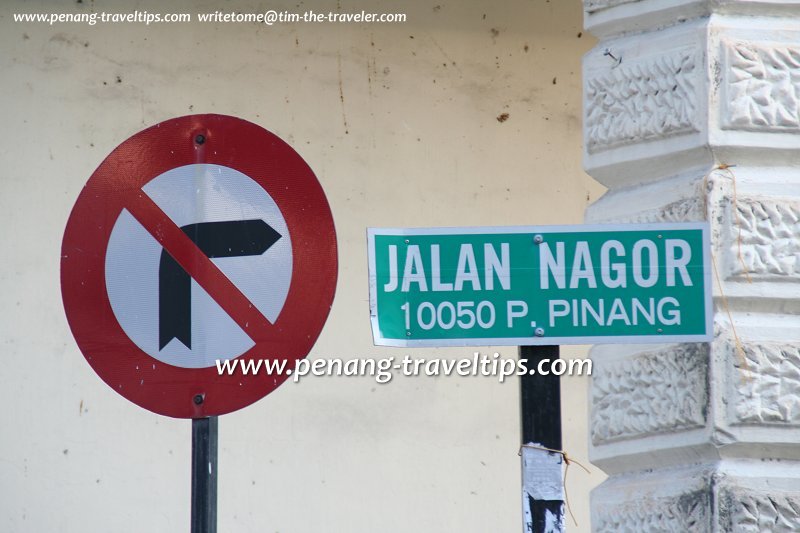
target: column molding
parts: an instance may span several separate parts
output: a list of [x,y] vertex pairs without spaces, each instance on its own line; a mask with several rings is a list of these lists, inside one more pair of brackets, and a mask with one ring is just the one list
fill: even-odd
[[585,26],[601,40],[584,58],[584,165],[588,173],[610,189],[586,210],[586,223],[709,221],[711,227],[715,310],[715,340],[707,344],[597,346],[591,350],[594,366],[590,397],[590,459],[610,475],[592,494],[593,532],[664,532],[800,531],[800,117],[800,3],[793,1],[745,0],[584,0]]

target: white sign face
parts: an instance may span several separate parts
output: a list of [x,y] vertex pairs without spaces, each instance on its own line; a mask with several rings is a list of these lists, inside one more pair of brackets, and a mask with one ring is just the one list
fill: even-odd
[[[234,359],[254,346],[254,342],[214,300],[193,280],[188,281],[185,308],[190,317],[164,316],[166,287],[162,283],[168,278],[167,265],[171,259],[161,246],[126,209],[116,220],[109,240],[105,262],[105,277],[109,299],[116,319],[130,339],[144,352],[163,363],[186,368],[202,368],[214,366],[217,359]],[[227,256],[209,256],[214,263],[270,322],[275,323],[286,301],[292,276],[292,245],[286,222],[274,200],[261,186],[244,174],[228,167],[211,164],[196,164],[174,168],[153,179],[142,189],[174,223],[188,233],[198,225],[212,226],[217,223],[263,222],[276,238],[263,253]],[[179,321],[186,318],[185,334],[164,339],[165,321]]]

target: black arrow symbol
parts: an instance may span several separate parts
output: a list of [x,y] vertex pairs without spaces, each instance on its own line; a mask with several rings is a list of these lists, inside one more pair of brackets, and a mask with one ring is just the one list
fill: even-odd
[[[180,228],[208,258],[219,258],[261,255],[280,239],[281,235],[261,219],[197,223],[184,226]],[[159,350],[163,349],[174,337],[191,350],[191,277],[166,250],[162,249],[159,268]]]

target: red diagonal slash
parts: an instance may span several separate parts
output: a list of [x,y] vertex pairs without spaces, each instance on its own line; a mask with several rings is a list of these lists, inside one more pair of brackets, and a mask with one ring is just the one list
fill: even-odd
[[253,341],[258,342],[250,332],[256,331],[259,340],[263,340],[265,336],[274,326],[269,321],[230,280],[157,205],[149,196],[141,192],[130,196],[125,206],[134,217],[164,248],[192,278],[204,289]]

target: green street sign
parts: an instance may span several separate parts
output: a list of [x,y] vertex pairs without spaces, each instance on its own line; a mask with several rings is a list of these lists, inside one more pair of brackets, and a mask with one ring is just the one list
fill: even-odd
[[712,339],[712,313],[709,228],[705,223],[448,228],[368,229],[370,309],[375,345],[400,346],[536,345],[626,343],[703,342]]

